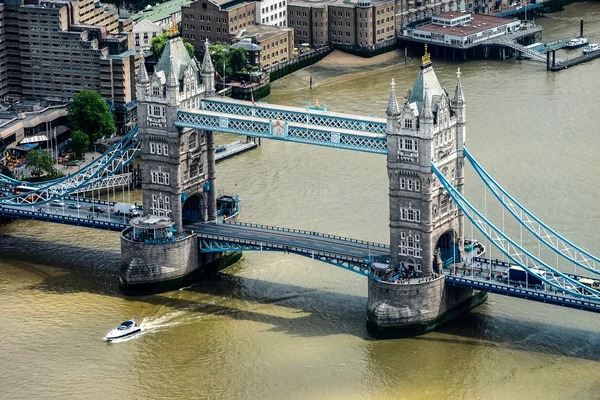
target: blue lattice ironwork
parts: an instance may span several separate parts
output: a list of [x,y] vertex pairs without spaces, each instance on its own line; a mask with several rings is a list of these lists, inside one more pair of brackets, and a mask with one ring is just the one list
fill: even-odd
[[307,248],[270,242],[265,242],[227,237],[201,233],[198,234],[199,240],[200,251],[205,253],[216,252],[251,251],[274,251],[291,253],[307,257],[334,265],[352,272],[358,273],[362,275],[367,275],[370,263],[369,258],[349,257],[333,253],[315,251]]
[[515,265],[522,267],[529,275],[537,277],[546,284],[571,296],[594,301],[600,301],[600,292],[584,284],[555,268],[532,254],[509,237],[494,225],[465,199],[463,195],[451,184],[441,172],[432,164],[433,171],[453,200],[478,230]]
[[59,199],[69,195],[77,193],[92,187],[96,188],[104,185],[102,181],[114,175],[122,170],[125,166],[129,165],[139,152],[140,148],[140,142],[137,134],[138,128],[136,127],[91,164],[71,175],[54,181],[45,182],[32,191],[16,195],[0,197],[0,205],[14,206],[17,205],[21,206],[40,205],[47,203],[55,199]]
[[556,231],[547,225],[522,205],[501,186],[492,177],[477,161],[469,151],[464,147],[464,154],[486,186],[494,195],[506,210],[523,226],[546,246],[570,262],[595,274],[600,274],[600,259],[592,254],[581,248],[562,236]]
[[385,119],[346,114],[333,113],[317,110],[311,110],[308,106],[306,109],[293,107],[285,107],[260,103],[255,105],[251,102],[239,100],[227,100],[216,98],[202,99],[201,106],[202,110],[211,111],[219,113],[261,118],[272,120],[278,119],[289,122],[314,125],[331,128],[380,134],[385,134],[387,129],[386,123]]
[[309,126],[301,126],[297,124],[275,120],[253,120],[246,117],[223,117],[215,115],[203,115],[202,112],[180,111],[175,126],[205,130],[211,130],[248,136],[266,138],[345,149],[383,154],[387,154],[387,144],[385,134],[371,134],[356,132],[339,132],[325,128],[320,128]]

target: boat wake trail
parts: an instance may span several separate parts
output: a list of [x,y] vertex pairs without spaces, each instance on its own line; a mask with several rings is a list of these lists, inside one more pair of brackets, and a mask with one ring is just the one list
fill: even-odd
[[182,311],[178,311],[157,317],[144,317],[139,325],[141,331],[133,335],[117,339],[112,339],[110,343],[120,343],[125,342],[139,338],[146,334],[153,333],[168,327],[179,325],[186,322],[184,319],[180,318],[186,312]]

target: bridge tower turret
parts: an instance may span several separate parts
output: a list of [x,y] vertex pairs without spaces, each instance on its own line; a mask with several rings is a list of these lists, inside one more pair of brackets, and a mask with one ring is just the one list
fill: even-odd
[[215,95],[215,71],[209,51],[209,42],[206,38],[205,45],[205,50],[204,55],[201,72],[202,80],[206,88],[206,95]]
[[189,277],[198,275],[209,260],[205,257],[200,260],[195,236],[183,231],[183,219],[203,221],[216,218],[214,133],[176,127],[179,108],[199,108],[202,97],[214,94],[214,72],[210,55],[206,55],[202,74],[196,59],[189,56],[174,23],[167,43],[151,77],[142,63],[137,75],[138,105],[138,124],[141,147],[142,189],[144,217],[135,219],[122,235],[121,287],[126,291],[151,291],[160,290],[170,282],[176,287]]
[[[445,263],[462,261],[463,243],[463,217],[433,173],[432,162],[452,183],[463,189],[463,141],[465,133],[464,98],[459,75],[454,102],[439,82],[426,49],[416,82],[407,95],[402,108],[398,110],[394,82],[387,110],[387,165],[389,182],[390,232],[390,263],[386,274],[381,274],[381,267],[369,278],[369,299],[367,309],[367,328],[375,336],[404,336],[422,333],[433,329],[459,312],[469,309],[481,302],[485,295],[474,295],[472,290],[445,287],[442,269]],[[386,278],[399,275],[404,279],[402,284],[387,282]]]

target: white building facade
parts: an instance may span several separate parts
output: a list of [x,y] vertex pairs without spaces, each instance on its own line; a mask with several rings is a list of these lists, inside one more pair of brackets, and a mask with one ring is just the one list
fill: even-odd
[[151,48],[151,42],[153,38],[160,35],[166,31],[162,27],[155,23],[146,19],[143,19],[134,25],[133,30],[135,45],[135,49],[139,51],[139,50],[143,49],[145,50]]
[[287,27],[287,0],[264,0],[256,2],[256,24],[270,25],[274,26]]

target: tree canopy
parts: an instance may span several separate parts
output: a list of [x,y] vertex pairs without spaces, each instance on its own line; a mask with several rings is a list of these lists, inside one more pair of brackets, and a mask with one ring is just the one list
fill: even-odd
[[72,149],[76,152],[76,154],[80,155],[88,148],[90,143],[88,135],[84,132],[80,130],[77,130],[72,133],[71,138],[71,145]]
[[209,50],[215,69],[221,77],[234,75],[244,70],[247,64],[247,53],[244,48],[240,47],[233,49],[229,46],[220,44],[209,45]]
[[106,101],[105,102],[97,92],[87,90],[83,90],[74,96],[72,103],[68,106],[69,124],[72,131],[82,131],[86,133],[92,143],[102,137],[112,135],[116,130],[112,114]]
[[146,6],[150,5],[154,6],[157,3],[163,3],[168,0],[108,0],[104,2],[115,5],[119,9],[125,8],[128,12],[135,13],[139,11],[144,10]]
[[10,177],[8,178],[13,178],[13,175],[11,170],[5,165],[4,164],[0,164],[0,173],[4,175]]
[[[158,35],[152,38],[151,45],[154,60],[158,61],[160,58],[168,41],[169,35],[168,31],[160,35]],[[193,58],[194,56],[195,48],[191,43],[184,41],[184,45],[190,57]]]
[[39,172],[44,171],[51,175],[54,174],[55,171],[52,157],[50,153],[46,151],[36,150],[30,150],[27,156],[26,161],[27,165],[33,168],[35,172]]

